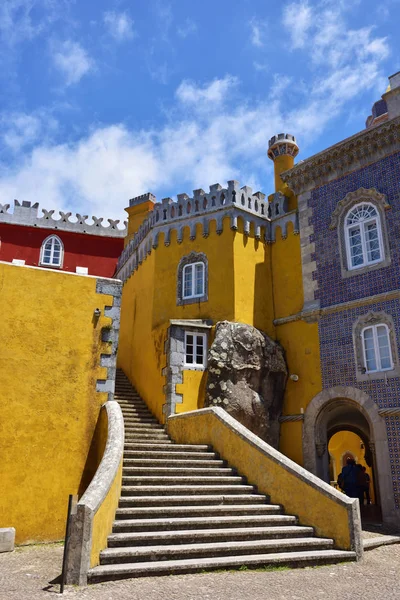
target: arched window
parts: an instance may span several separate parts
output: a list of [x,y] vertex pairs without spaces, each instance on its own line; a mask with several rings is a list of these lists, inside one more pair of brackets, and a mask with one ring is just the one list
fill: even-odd
[[355,269],[381,262],[384,258],[384,251],[383,247],[381,226],[379,212],[373,204],[363,202],[355,206],[347,213],[344,224],[348,265],[350,269]]
[[381,371],[385,371],[393,369],[393,362],[391,350],[389,327],[385,324],[379,324],[366,327],[361,331],[364,356],[364,363],[367,374]]
[[177,279],[177,305],[196,303],[194,302],[203,302],[208,300],[208,263],[206,254],[193,252],[182,258],[178,266]]
[[40,258],[40,264],[48,266],[61,267],[63,262],[63,244],[58,236],[52,235],[45,239],[42,244]]

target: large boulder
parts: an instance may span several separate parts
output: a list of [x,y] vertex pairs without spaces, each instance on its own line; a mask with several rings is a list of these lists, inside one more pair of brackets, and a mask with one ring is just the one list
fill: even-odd
[[216,335],[209,352],[208,363],[208,375],[205,406],[220,406],[250,430],[273,446],[278,448],[279,438],[279,418],[282,410],[283,396],[287,379],[287,368],[282,347],[263,332],[249,325],[225,321],[216,324]]

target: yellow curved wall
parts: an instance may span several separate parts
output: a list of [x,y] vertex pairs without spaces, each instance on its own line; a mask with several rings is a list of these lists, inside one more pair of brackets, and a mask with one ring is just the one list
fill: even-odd
[[113,297],[96,293],[96,278],[34,268],[0,263],[0,280],[2,335],[0,350],[1,375],[0,398],[1,417],[0,422],[0,527],[15,526],[17,543],[57,540],[64,536],[69,494],[82,493],[85,485],[84,470],[94,471],[89,452],[97,421],[100,407],[107,399],[106,394],[96,393],[96,378],[106,378],[106,370],[98,367],[101,353],[108,354],[111,346],[101,341],[101,328],[109,324],[110,319],[102,317],[94,324],[93,311],[113,304]]

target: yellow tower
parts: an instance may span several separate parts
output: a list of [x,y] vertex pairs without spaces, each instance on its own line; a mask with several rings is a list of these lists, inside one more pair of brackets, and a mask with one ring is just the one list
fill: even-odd
[[297,208],[297,204],[293,194],[286,184],[281,178],[281,174],[294,166],[294,160],[298,153],[299,149],[294,136],[290,134],[281,133],[272,137],[269,141],[268,156],[274,163],[274,174],[275,192],[280,192],[284,195],[289,198],[289,210]]

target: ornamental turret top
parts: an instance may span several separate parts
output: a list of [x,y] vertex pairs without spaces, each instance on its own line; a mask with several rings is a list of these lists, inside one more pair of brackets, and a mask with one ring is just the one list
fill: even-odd
[[273,161],[279,156],[284,155],[288,155],[294,158],[296,157],[299,151],[299,148],[293,135],[285,133],[280,133],[275,135],[269,140],[268,157]]

